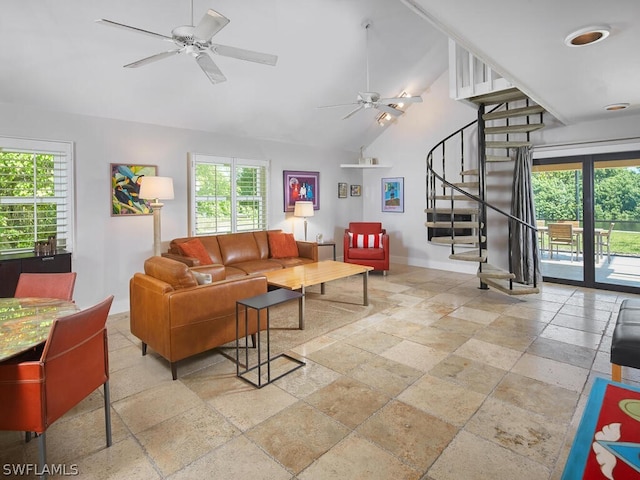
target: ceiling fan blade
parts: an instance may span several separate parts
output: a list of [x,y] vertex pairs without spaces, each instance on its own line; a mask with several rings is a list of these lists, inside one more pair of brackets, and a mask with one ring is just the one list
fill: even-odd
[[364,108],[364,104],[360,104],[357,108],[353,110],[341,119],[345,120],[349,118],[359,111],[363,109]]
[[419,103],[423,101],[422,97],[418,96],[409,96],[411,97],[406,97],[384,98],[380,99],[376,102],[387,105],[394,104],[398,105],[399,104],[415,103]]
[[211,44],[210,50],[214,53],[223,56],[259,63],[274,66],[279,58],[275,55],[257,52],[234,47],[216,44]]
[[131,26],[109,20],[105,19],[98,19],[95,23],[100,23],[106,25],[121,28],[135,32],[140,33],[158,38],[169,41],[173,41],[172,37],[167,36],[146,30]]
[[205,53],[201,53],[195,57],[200,67],[210,80],[214,84],[225,82],[226,78],[218,67],[209,56]]
[[196,27],[193,34],[196,39],[207,42],[224,27],[229,23],[229,19],[225,17],[221,14],[211,9],[209,9],[202,18]]
[[404,112],[400,110],[391,107],[387,105],[376,103],[374,107],[379,110],[397,117],[403,114]]
[[181,49],[175,49],[156,54],[131,63],[123,66],[126,68],[134,68],[142,66],[174,55],[180,53]]
[[353,102],[355,103],[338,104],[326,105],[315,107],[318,108],[330,108],[348,106],[358,105],[361,103],[359,102]]

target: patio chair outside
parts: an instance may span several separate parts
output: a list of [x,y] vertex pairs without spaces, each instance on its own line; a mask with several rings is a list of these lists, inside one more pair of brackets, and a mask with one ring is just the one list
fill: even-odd
[[[570,246],[570,257],[573,262],[573,257],[574,247],[576,246],[575,237],[573,230],[573,225],[570,223],[550,223],[548,227],[549,246],[550,252],[550,258],[553,258],[554,245],[556,248],[556,254],[559,254],[559,245]],[[576,260],[577,258],[577,249],[576,251]]]
[[607,263],[610,263],[610,245],[612,232],[616,222],[611,222],[608,231],[600,233],[600,254],[602,254],[602,248],[605,247],[607,248]]

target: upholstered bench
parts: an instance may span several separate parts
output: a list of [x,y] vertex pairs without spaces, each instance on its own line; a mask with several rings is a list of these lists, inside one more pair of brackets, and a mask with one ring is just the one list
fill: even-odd
[[613,335],[611,349],[612,379],[614,381],[620,382],[622,378],[622,366],[624,366],[640,369],[640,299],[625,299],[621,304],[616,323]]

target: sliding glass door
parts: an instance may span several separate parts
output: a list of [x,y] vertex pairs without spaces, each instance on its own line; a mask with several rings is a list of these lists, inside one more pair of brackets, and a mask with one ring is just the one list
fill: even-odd
[[595,263],[595,283],[640,287],[640,158],[636,158],[594,162],[594,197],[595,233],[594,237],[596,250]]
[[538,222],[542,273],[545,280],[606,289],[640,293],[640,151],[622,153],[589,155],[538,160],[534,162],[532,182],[534,189]]
[[584,268],[581,255],[584,236],[583,231],[583,173],[582,162],[557,161],[557,163],[534,164],[532,176],[538,225],[541,257],[542,277],[580,282],[584,282]]

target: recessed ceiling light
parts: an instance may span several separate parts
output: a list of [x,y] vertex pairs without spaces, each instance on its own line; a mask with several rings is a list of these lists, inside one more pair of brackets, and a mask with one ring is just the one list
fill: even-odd
[[625,109],[629,107],[631,105],[628,103],[615,103],[617,104],[612,104],[605,106],[605,110],[612,111],[624,110]]
[[611,28],[607,26],[590,26],[576,31],[568,35],[565,39],[565,44],[570,47],[579,47],[593,44],[601,41],[608,37]]

